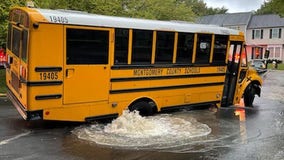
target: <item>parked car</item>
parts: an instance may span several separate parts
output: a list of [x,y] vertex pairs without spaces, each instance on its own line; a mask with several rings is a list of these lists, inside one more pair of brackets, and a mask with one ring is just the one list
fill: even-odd
[[6,61],[6,57],[5,52],[3,48],[0,48],[0,69],[4,68],[4,65]]
[[262,59],[253,59],[251,63],[251,66],[254,67],[259,74],[265,73],[267,70],[267,61]]

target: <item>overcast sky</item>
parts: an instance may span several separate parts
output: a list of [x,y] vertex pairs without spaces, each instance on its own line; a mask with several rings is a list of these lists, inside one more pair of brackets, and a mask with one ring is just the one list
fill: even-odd
[[216,8],[218,7],[220,8],[224,6],[226,8],[227,8],[229,13],[244,12],[249,12],[255,10],[255,11],[260,8],[261,4],[265,3],[264,2],[264,0],[204,0],[208,7],[212,7]]

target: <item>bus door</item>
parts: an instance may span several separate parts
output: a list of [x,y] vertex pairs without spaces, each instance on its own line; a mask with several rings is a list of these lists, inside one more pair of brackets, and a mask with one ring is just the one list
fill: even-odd
[[227,70],[226,75],[224,88],[223,93],[222,102],[221,106],[225,107],[226,106],[233,105],[234,101],[234,97],[237,83],[238,79],[238,75],[240,62],[240,58],[242,47],[242,43],[240,42],[235,42],[231,41],[230,46],[228,58]]
[[26,75],[27,67],[27,63],[26,65],[27,60],[28,38],[28,30],[23,27],[20,27],[15,25],[9,24],[8,29],[8,44],[7,49],[11,51],[14,55],[9,55],[7,54],[8,63],[7,68],[8,73],[11,73],[11,85],[14,90],[21,96],[22,103],[26,104],[27,103],[26,98],[27,92],[27,88],[21,85],[21,81],[27,81],[27,73]]
[[84,103],[100,101],[104,101],[108,100],[109,86],[110,67],[109,62],[110,43],[111,43],[109,36],[110,36],[110,30],[105,28],[95,28],[97,29],[86,27],[73,27],[65,26],[64,31],[66,41],[65,42],[65,47],[64,82],[64,94],[63,98],[64,104],[80,103]]

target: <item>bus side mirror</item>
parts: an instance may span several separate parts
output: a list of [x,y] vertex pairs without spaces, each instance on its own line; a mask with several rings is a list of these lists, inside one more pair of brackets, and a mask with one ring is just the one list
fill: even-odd
[[269,57],[270,51],[268,50],[266,50],[264,56],[264,58],[268,59]]

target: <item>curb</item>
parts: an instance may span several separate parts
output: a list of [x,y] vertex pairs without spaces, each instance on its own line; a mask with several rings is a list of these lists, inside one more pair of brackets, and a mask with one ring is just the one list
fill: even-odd
[[6,97],[6,94],[2,93],[0,93],[0,97]]

